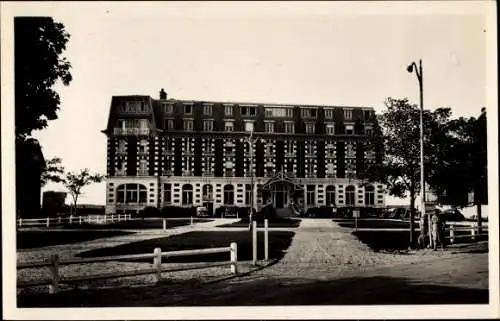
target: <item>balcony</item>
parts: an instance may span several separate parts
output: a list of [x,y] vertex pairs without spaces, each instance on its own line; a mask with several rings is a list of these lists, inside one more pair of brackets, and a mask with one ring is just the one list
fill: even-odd
[[203,171],[202,176],[205,177],[212,177],[214,176],[214,172],[212,171]]
[[162,172],[162,176],[167,176],[169,177],[173,175],[173,171],[171,170],[163,170]]
[[213,195],[211,194],[206,194],[208,195],[203,195],[202,197],[202,201],[205,202],[210,202],[214,200]]
[[122,169],[123,170],[118,170],[115,172],[115,176],[125,176],[127,175],[126,170]]
[[163,151],[162,149],[162,155],[168,156],[172,156],[174,155],[174,151],[172,150],[168,150],[164,149]]
[[142,135],[150,135],[150,129],[148,128],[114,128],[114,134],[117,135],[132,135],[130,136],[137,135],[135,136]]
[[182,174],[182,176],[193,176],[193,171],[188,170],[184,170]]
[[285,156],[285,157],[292,158],[296,156],[295,152],[288,152],[290,153],[286,153]]
[[137,172],[137,176],[149,176],[149,171],[145,169],[139,169]]

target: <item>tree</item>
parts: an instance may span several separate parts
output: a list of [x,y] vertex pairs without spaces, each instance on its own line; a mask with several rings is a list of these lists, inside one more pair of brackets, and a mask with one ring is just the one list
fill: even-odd
[[63,24],[54,22],[51,17],[16,17],[14,21],[15,85],[15,120],[16,140],[24,141],[35,130],[39,130],[47,127],[48,121],[56,119],[60,103],[60,97],[52,88],[59,79],[64,85],[68,85],[72,79],[70,71],[71,65],[61,54],[65,49],[70,36],[66,31]]
[[487,143],[486,120],[486,110],[483,108],[480,115],[477,119],[473,117],[467,118],[462,117],[452,120],[448,124],[448,140],[449,144],[446,152],[439,156],[440,159],[439,166],[435,166],[429,176],[429,183],[440,197],[443,202],[461,207],[469,204],[468,196],[469,192],[474,192],[474,198],[473,202],[477,207],[478,212],[477,216],[479,229],[481,232],[481,204],[487,204]]
[[70,172],[66,173],[63,179],[63,184],[68,190],[73,200],[72,213],[75,211],[79,196],[83,194],[83,188],[93,183],[98,183],[104,180],[105,176],[97,173],[91,174],[89,169],[84,169],[77,173]]
[[[381,129],[380,139],[370,142],[379,146],[383,143],[383,156],[381,161],[369,166],[360,174],[361,178],[371,182],[377,181],[385,184],[390,195],[398,197],[406,197],[409,193],[410,201],[410,246],[414,246],[414,226],[415,204],[416,198],[421,189],[420,182],[420,109],[415,105],[411,105],[407,99],[398,99],[388,98],[385,102],[387,109],[383,114],[379,116],[377,122]],[[433,112],[425,111],[423,116],[424,124],[424,137],[426,173],[430,171],[433,164],[433,156],[445,150],[446,140],[446,126],[452,111],[448,108],[439,108]],[[421,228],[421,234],[425,236],[425,228]]]
[[56,183],[62,182],[63,180],[62,176],[64,173],[64,168],[61,164],[62,160],[59,158],[55,157],[55,158],[50,159],[45,162],[45,166],[42,168],[41,181],[42,187],[46,185],[49,181]]

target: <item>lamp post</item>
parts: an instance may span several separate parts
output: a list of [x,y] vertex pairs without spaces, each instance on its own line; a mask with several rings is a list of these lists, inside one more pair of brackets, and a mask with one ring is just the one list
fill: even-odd
[[[254,161],[253,150],[253,145],[255,141],[255,139],[253,136],[253,129],[250,133],[249,139],[248,137],[247,140],[248,145],[249,143],[250,159],[250,173],[251,187],[250,204],[251,208],[250,209],[250,213],[249,217],[252,218],[254,206],[254,176],[253,165]],[[249,224],[252,224],[251,220]]]
[[[425,212],[425,190],[424,167],[424,141],[423,118],[423,76],[422,61],[420,58],[419,62],[419,66],[413,61],[407,68],[407,72],[412,73],[414,69],[419,83],[420,103],[420,172],[421,200],[421,204],[420,231],[422,235],[424,235],[425,227],[425,222],[424,218]],[[432,240],[429,233],[430,243]]]

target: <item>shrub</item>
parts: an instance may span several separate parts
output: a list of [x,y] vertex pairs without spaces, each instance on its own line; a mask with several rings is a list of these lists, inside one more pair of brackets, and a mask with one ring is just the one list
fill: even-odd
[[177,217],[181,218],[186,217],[195,217],[196,215],[196,207],[188,207],[170,206],[166,206],[162,208],[160,215],[162,217],[168,218],[171,217]]
[[142,217],[157,217],[161,216],[161,212],[158,208],[151,206],[147,206],[139,212],[139,216]]

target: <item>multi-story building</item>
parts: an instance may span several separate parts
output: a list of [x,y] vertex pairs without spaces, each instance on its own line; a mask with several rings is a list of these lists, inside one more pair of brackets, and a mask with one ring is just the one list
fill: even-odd
[[373,130],[375,115],[373,108],[306,105],[294,105],[183,100],[169,99],[162,88],[159,100],[148,96],[112,96],[107,130],[102,131],[108,136],[107,155],[107,212],[136,212],[147,206],[206,206],[210,211],[220,206],[259,206],[271,200],[277,208],[287,207],[293,202],[305,208],[321,206],[352,207],[384,207],[384,186],[380,184],[365,184],[357,176],[369,162],[381,162],[381,151],[374,150],[368,142]]

